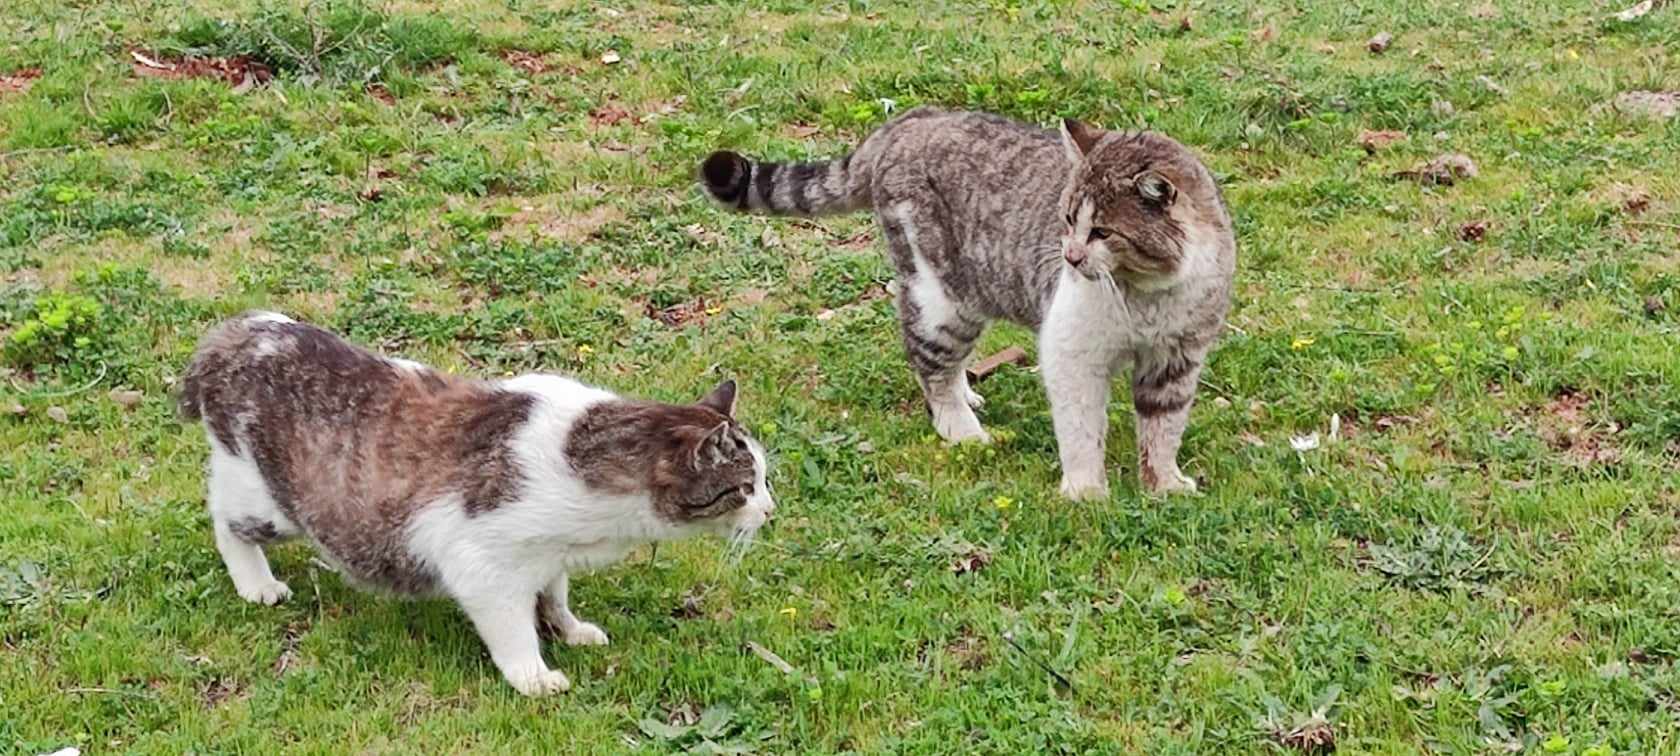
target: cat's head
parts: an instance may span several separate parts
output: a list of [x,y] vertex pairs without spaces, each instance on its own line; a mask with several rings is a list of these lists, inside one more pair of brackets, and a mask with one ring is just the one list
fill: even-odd
[[565,452],[574,470],[592,487],[614,493],[644,493],[651,509],[652,532],[662,538],[707,531],[734,538],[748,538],[766,523],[776,506],[768,483],[765,450],[735,418],[736,382],[727,379],[694,404],[676,404],[630,401],[609,401],[593,406],[571,429]]
[[1166,288],[1185,274],[1220,256],[1223,248],[1235,249],[1231,228],[1214,179],[1192,152],[1171,138],[1153,132],[1112,132],[1069,119],[1063,122],[1061,136],[1071,169],[1060,207],[1065,225],[1062,247],[1065,263],[1077,274],[1093,280],[1105,272],[1141,288]]

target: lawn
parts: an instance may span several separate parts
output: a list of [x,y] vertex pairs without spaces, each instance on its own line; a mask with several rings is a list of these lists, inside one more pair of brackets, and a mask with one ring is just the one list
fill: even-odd
[[[7,0],[0,36],[0,752],[424,752],[1313,753],[1680,753],[1680,121],[1615,106],[1623,92],[1680,89],[1680,5],[1623,22],[1595,0],[1195,2],[678,2],[494,0],[287,3]],[[778,518],[739,562],[708,541],[661,546],[573,584],[576,611],[606,628],[613,646],[544,651],[575,687],[554,699],[523,699],[502,681],[467,622],[447,602],[406,603],[353,591],[298,544],[270,550],[296,596],[275,608],[239,600],[213,547],[203,500],[204,433],[174,420],[171,390],[198,336],[216,320],[252,306],[283,310],[385,350],[472,375],[562,371],[628,394],[688,401],[726,376],[741,380],[741,415],[772,452]],[[1055,442],[1026,331],[994,328],[980,352],[1025,345],[1030,356],[980,383],[992,447],[946,447],[934,437],[897,341],[886,265],[871,219],[767,220],[718,211],[693,184],[694,165],[715,146],[781,159],[838,155],[893,113],[924,103],[989,110],[1048,125],[1060,116],[1169,133],[1197,150],[1223,182],[1241,244],[1231,324],[1207,370],[1181,460],[1202,494],[1154,500],[1139,491],[1124,382],[1112,407],[1110,500],[1077,505],[1058,499]],[[1478,173],[1445,186],[1398,175],[1448,152],[1468,156]]]

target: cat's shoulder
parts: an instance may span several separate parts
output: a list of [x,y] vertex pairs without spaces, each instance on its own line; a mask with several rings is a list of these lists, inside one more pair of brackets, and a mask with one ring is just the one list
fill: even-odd
[[597,403],[619,399],[616,394],[567,376],[543,373],[531,373],[499,381],[495,385],[502,390],[532,395],[549,411],[569,414],[578,413]]

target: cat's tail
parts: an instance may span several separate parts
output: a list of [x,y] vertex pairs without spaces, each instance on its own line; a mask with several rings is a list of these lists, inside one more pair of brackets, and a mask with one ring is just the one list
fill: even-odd
[[794,163],[757,162],[731,151],[716,151],[701,164],[700,178],[708,194],[719,203],[736,210],[779,215],[812,216],[854,212],[868,207],[870,188],[868,177],[853,161],[855,153],[826,161]]

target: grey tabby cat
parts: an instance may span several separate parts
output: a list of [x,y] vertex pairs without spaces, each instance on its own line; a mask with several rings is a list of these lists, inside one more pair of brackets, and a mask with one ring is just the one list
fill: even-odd
[[1203,364],[1222,329],[1229,304],[1236,253],[1232,224],[1213,175],[1187,148],[1162,134],[1108,131],[1067,120],[1058,134],[990,114],[917,108],[878,128],[850,155],[823,162],[788,164],[755,162],[729,151],[714,152],[701,166],[701,180],[715,201],[741,211],[810,216],[873,209],[899,277],[897,304],[907,356],[919,379],[936,429],[947,441],[990,440],[973,411],[983,401],[969,387],[963,366],[987,322],[1001,318],[1036,329],[1063,472],[1061,492],[1072,499],[1106,497],[1104,451],[1110,381],[1119,370],[1131,367],[1141,482],[1152,492],[1193,491],[1196,483],[1180,472],[1176,458]]

